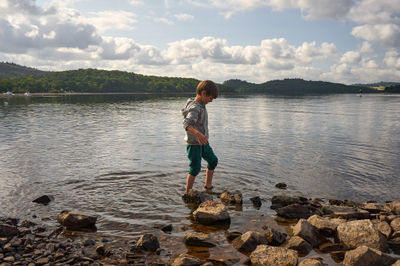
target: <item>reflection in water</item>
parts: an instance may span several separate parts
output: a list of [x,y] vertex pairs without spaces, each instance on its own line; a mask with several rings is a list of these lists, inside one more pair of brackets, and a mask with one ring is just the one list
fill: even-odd
[[[0,98],[0,188],[2,209],[0,214],[19,217],[55,215],[62,209],[74,209],[99,214],[99,231],[136,235],[140,231],[151,230],[154,224],[170,223],[178,227],[191,226],[190,209],[180,200],[184,189],[187,164],[180,111],[185,102],[186,96],[118,95],[86,95],[82,96]],[[400,185],[397,181],[399,175],[400,123],[400,98],[377,95],[367,95],[361,98],[353,95],[335,95],[294,98],[260,96],[240,97],[220,97],[208,106],[211,143],[220,160],[215,176],[215,187],[220,190],[239,190],[243,193],[245,202],[242,210],[229,209],[235,219],[261,214],[274,214],[265,203],[259,211],[254,209],[249,198],[260,195],[267,202],[272,195],[280,193],[274,186],[281,181],[289,184],[286,193],[303,195],[308,197],[337,198],[356,200],[400,200],[398,192]],[[55,195],[55,201],[47,206],[37,206],[30,201],[44,194]],[[195,188],[201,189],[204,177],[204,172],[196,179]],[[230,230],[241,227],[233,221]],[[184,234],[183,230],[175,229],[174,234]]]

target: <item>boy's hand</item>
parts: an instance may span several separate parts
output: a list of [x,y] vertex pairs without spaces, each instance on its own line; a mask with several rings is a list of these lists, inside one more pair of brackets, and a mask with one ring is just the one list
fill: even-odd
[[208,144],[208,137],[204,135],[198,131],[193,128],[192,126],[189,126],[185,129],[195,135],[200,145],[204,145]]
[[199,143],[199,144],[204,145],[206,145],[208,142],[208,137],[204,135],[199,132],[196,134],[195,134]]

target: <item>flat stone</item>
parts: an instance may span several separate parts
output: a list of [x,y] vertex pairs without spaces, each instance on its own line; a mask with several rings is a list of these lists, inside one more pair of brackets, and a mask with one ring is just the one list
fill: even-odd
[[289,205],[296,204],[303,204],[307,202],[307,199],[300,197],[293,197],[282,195],[278,195],[280,196],[273,196],[271,200],[272,206],[271,204],[271,209],[278,209]]
[[199,266],[206,262],[196,257],[186,254],[181,254],[179,255],[173,259],[170,265],[173,266],[190,266],[188,265],[195,266]]
[[41,196],[33,200],[32,202],[41,204],[46,205],[51,202],[51,201],[55,199],[51,196],[47,195],[42,195],[44,196]]
[[287,234],[279,231],[273,228],[268,228],[265,234],[265,238],[267,239],[269,245],[275,246],[279,246],[285,242],[287,237]]
[[385,210],[384,209],[385,205],[384,204],[376,203],[364,203],[359,206],[359,208],[360,208],[367,211],[371,213],[378,213]]
[[322,258],[308,258],[303,260],[297,265],[300,266],[325,266],[325,264],[323,262]]
[[200,204],[207,201],[212,201],[213,199],[212,195],[211,195],[207,193],[197,191],[197,190],[192,189],[187,193],[185,193],[182,197],[182,198],[185,203],[189,203]]
[[18,235],[19,231],[17,227],[15,226],[0,222],[0,237],[10,237]]
[[392,229],[390,225],[385,221],[378,221],[376,222],[372,221],[374,225],[375,228],[384,235],[385,235],[386,238],[390,238],[388,237],[391,235]]
[[308,207],[303,205],[298,204],[296,203],[297,204],[293,204],[277,209],[276,210],[277,214],[282,217],[289,219],[298,219],[302,218],[306,219],[310,217],[312,214],[312,213]]
[[207,225],[211,224],[222,223],[229,223],[230,221],[230,217],[225,205],[220,202],[216,201],[207,201],[202,203],[201,203],[197,209],[193,212],[193,216],[196,222]]
[[210,238],[211,237],[207,234],[196,232],[188,232],[184,237],[184,243],[189,246],[211,247],[217,246],[214,240]]
[[281,247],[276,247],[264,245],[260,245],[251,253],[250,258],[252,265],[263,265],[286,266],[296,266],[298,261],[298,256],[296,251],[289,249]]

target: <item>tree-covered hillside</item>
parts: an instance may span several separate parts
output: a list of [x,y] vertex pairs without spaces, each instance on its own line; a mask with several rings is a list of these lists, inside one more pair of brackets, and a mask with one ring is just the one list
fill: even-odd
[[353,86],[346,85],[338,83],[325,82],[321,81],[308,81],[301,79],[285,79],[283,80],[274,80],[259,84],[250,83],[245,81],[237,80],[231,80],[224,82],[224,86],[225,85],[231,86],[240,92],[263,93],[274,94],[293,95],[312,94],[321,94],[344,93],[358,93],[361,88],[363,92],[377,92],[377,90],[365,87]]
[[400,93],[400,85],[395,85],[397,86],[390,86],[385,88],[385,92],[390,93]]
[[34,68],[27,67],[18,65],[13,63],[4,62],[0,62],[0,79],[4,78],[21,77],[22,77],[30,75],[43,75],[49,73],[49,72],[38,70]]

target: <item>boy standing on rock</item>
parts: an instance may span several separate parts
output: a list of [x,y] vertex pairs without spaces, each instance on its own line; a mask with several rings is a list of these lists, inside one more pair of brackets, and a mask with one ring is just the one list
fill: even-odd
[[186,131],[187,153],[190,162],[189,167],[189,173],[187,177],[186,188],[186,194],[192,188],[196,177],[199,173],[201,169],[201,159],[204,158],[207,162],[205,186],[206,189],[212,189],[212,181],[214,170],[218,163],[218,159],[214,153],[208,141],[208,114],[205,105],[209,103],[218,96],[218,89],[214,82],[208,80],[200,82],[197,87],[195,99],[188,99],[185,106],[181,111],[184,118],[183,121],[183,125]]

